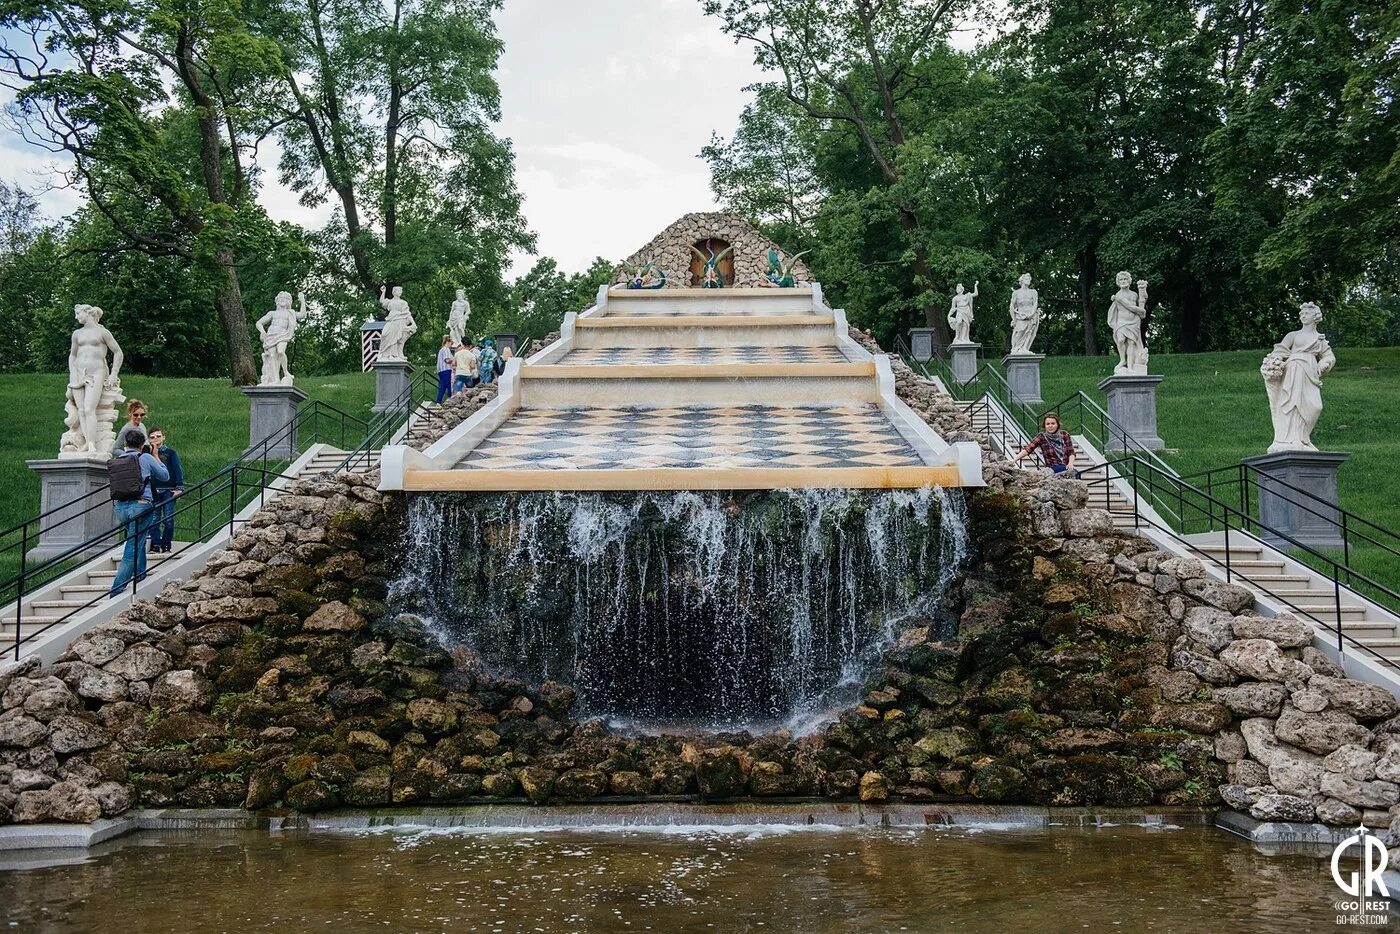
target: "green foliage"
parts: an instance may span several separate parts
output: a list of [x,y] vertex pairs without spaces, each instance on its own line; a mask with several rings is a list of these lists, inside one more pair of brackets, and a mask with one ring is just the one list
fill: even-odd
[[1394,48],[1400,39],[1400,15],[1392,5],[1337,0],[1321,5],[1282,0],[1241,5],[1202,0],[1012,0],[1006,29],[973,52],[954,51],[945,41],[939,3],[709,1],[705,7],[775,78],[758,86],[731,140],[714,139],[704,150],[716,196],[792,248],[814,247],[807,263],[833,300],[886,343],[936,305],[941,319],[956,282],[981,282],[976,333],[985,346],[1007,346],[1006,297],[1020,271],[1033,274],[1045,314],[1038,346],[1050,353],[1096,352],[1108,342],[1104,316],[1115,272],[1123,267],[1152,282],[1149,343],[1189,351],[1260,345],[1286,330],[1301,299],[1322,302],[1333,338],[1357,346],[1395,341],[1400,284],[1393,246],[1400,224]]

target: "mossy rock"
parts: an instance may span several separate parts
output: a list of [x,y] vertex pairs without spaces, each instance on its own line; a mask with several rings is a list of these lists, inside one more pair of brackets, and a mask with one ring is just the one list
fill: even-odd
[[347,785],[341,787],[341,796],[345,804],[356,807],[371,807],[391,804],[391,774],[388,766],[381,765],[366,769],[360,773]]
[[1140,773],[1140,763],[1130,758],[1090,753],[1061,758],[1048,758],[1036,761],[1030,767],[1032,783],[1030,797],[1038,803],[1055,806],[1099,805],[1121,807],[1143,806],[1152,803],[1156,795],[1151,785]]
[[1027,783],[1026,775],[1022,770],[1009,763],[993,761],[974,768],[967,787],[968,793],[979,800],[996,801],[1016,800],[1022,795]]
[[339,802],[338,796],[327,784],[318,780],[312,779],[292,785],[283,795],[283,801],[289,808],[308,813],[325,810],[335,807]]

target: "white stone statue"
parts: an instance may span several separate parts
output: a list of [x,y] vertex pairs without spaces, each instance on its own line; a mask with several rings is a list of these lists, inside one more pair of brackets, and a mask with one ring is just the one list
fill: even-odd
[[406,342],[418,330],[409,308],[409,304],[402,298],[402,286],[395,286],[392,291],[392,297],[386,297],[385,288],[381,285],[379,302],[386,313],[384,328],[382,332],[378,360],[386,362],[406,362],[405,349]]
[[263,348],[263,362],[259,385],[266,386],[293,386],[293,377],[290,372],[287,353],[289,345],[294,338],[298,322],[306,317],[305,293],[299,292],[300,316],[292,305],[292,295],[285,290],[277,294],[274,308],[259,319],[256,324]]
[[952,343],[961,344],[972,343],[970,336],[970,328],[974,318],[973,309],[973,300],[979,295],[978,288],[979,283],[975,282],[973,292],[969,294],[965,293],[963,283],[956,284],[956,293],[953,297],[948,317],[949,326],[955,332]]
[[[109,330],[100,324],[102,308],[78,303],[74,308],[74,315],[80,326],[72,334],[68,363],[69,373],[65,406],[67,431],[61,436],[59,458],[109,459],[116,436],[114,428],[118,407],[125,399],[121,389],[119,374],[124,359],[122,350]],[[107,359],[109,350],[111,354],[110,367]]]
[[1032,345],[1037,335],[1041,314],[1038,304],[1038,291],[1031,287],[1032,276],[1028,273],[1019,276],[1019,287],[1013,291],[1010,304],[1010,313],[1012,328],[1010,355],[1026,355],[1034,353]]
[[1301,305],[1299,317],[1302,327],[1287,334],[1264,359],[1260,367],[1269,399],[1275,440],[1268,449],[1269,453],[1293,450],[1316,451],[1309,437],[1322,412],[1321,378],[1335,366],[1336,360],[1328,341],[1316,328],[1323,315],[1317,304],[1310,302]]
[[1136,294],[1130,287],[1132,279],[1128,272],[1122,271],[1115,276],[1118,290],[1113,297],[1108,313],[1108,321],[1120,361],[1114,371],[1115,375],[1147,375],[1148,352],[1143,340],[1142,323],[1147,311],[1147,281],[1138,279]]
[[471,312],[469,301],[465,297],[465,290],[459,287],[456,291],[456,300],[452,303],[447,325],[453,346],[456,347],[464,343],[467,325]]

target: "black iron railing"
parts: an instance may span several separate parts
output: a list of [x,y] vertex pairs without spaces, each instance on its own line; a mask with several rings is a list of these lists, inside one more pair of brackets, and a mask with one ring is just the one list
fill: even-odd
[[[1392,613],[1400,613],[1400,593],[1289,534],[1267,527],[1234,503],[1219,498],[1180,477],[1163,472],[1132,453],[1103,465],[1127,483],[1133,494],[1128,497],[1134,529],[1154,529],[1192,553],[1222,568],[1227,582],[1241,582],[1289,612],[1334,635],[1338,652],[1355,651],[1393,668],[1400,668],[1400,662],[1386,657],[1347,632],[1343,606],[1343,590],[1364,590],[1374,604]],[[1313,599],[1307,602],[1262,578],[1269,576],[1250,569],[1244,562],[1257,559],[1260,545],[1270,546],[1272,540],[1318,572],[1318,578],[1330,584],[1326,589],[1306,588]],[[1160,514],[1142,508],[1147,497],[1174,500],[1178,505],[1179,524],[1167,524]],[[1105,509],[1114,501],[1114,489],[1108,476],[1088,480],[1092,488],[1091,503],[1100,498]],[[1203,545],[1186,537],[1216,531],[1221,533],[1220,545]],[[1323,610],[1330,610],[1335,620],[1327,620]]]
[[412,422],[419,409],[435,400],[438,386],[436,375],[421,371],[413,377],[406,388],[383,410],[370,422],[360,443],[350,451],[336,468],[336,472],[370,470],[374,465],[377,451],[386,445],[392,443],[401,430],[406,435],[412,426]]
[[[76,607],[65,607],[59,618],[37,627],[22,622],[37,615],[26,601],[95,555],[116,546],[130,529],[115,519],[108,490],[101,489],[75,502],[43,513],[0,534],[0,560],[17,569],[0,582],[0,606],[11,605],[0,626],[14,625],[15,659],[24,643],[106,598],[103,594]],[[301,408],[294,419],[275,432],[244,450],[236,460],[202,481],[182,491],[168,508],[174,528],[173,538],[181,542],[180,550],[205,541],[256,495],[263,495],[267,484],[283,476],[282,471],[295,454],[319,442],[344,447],[370,427],[368,422],[326,403],[316,401]],[[36,560],[29,554],[39,541],[40,532],[81,521],[94,510],[104,510],[103,530],[51,556]],[[219,514],[227,496],[227,517]]]

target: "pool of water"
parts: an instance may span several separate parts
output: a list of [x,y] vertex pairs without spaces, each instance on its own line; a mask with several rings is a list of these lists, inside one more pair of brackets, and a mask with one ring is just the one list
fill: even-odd
[[1095,931],[1302,931],[1334,928],[1337,891],[1325,860],[1309,855],[1266,856],[1245,842],[1210,828],[1105,827],[1015,831],[777,826],[648,829],[442,829],[268,834],[264,832],[146,833],[115,841],[75,864],[0,872],[0,917],[12,930],[255,931],[742,931],[814,932],[955,930],[976,932]]

